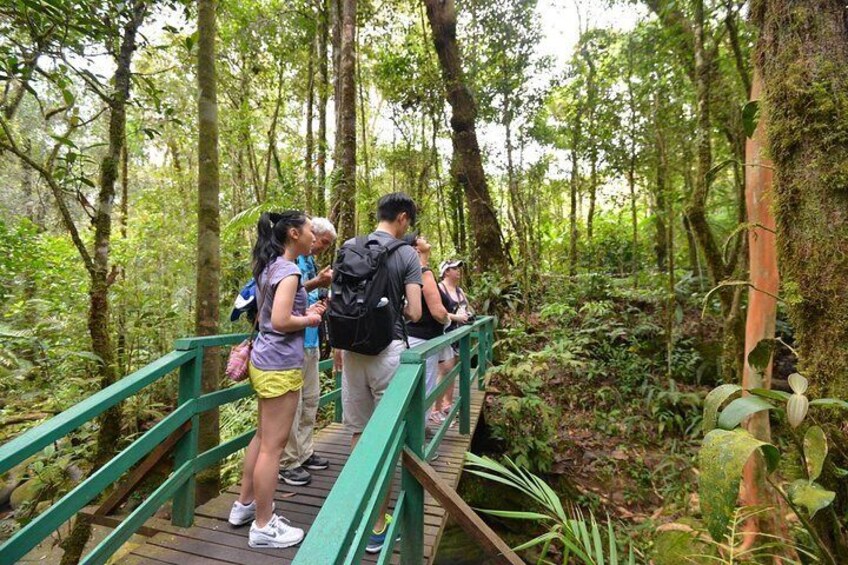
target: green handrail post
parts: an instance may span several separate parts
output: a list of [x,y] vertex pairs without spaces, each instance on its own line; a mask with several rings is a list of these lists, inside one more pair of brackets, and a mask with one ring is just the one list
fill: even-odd
[[[205,348],[191,344],[187,346],[195,349],[196,354],[192,360],[180,367],[179,380],[178,407],[200,396],[202,363]],[[188,527],[192,525],[194,516],[196,481],[195,473],[191,473],[174,495],[172,517],[172,522],[175,526]],[[187,433],[179,440],[175,448],[174,463],[174,469],[178,469],[195,459],[198,453],[198,439],[199,417],[196,410],[190,420],[191,426]]]
[[[343,419],[343,409],[341,400],[339,397],[334,403],[334,422],[338,423],[342,423]],[[335,388],[340,390],[342,386],[342,372],[334,369],[333,372],[335,384]]]
[[487,369],[488,353],[488,322],[479,330],[478,348],[477,381],[478,390],[484,390],[485,374]]
[[459,430],[460,434],[466,435],[470,433],[470,351],[470,337],[467,335],[461,338],[459,343],[461,367],[459,377],[460,401]]
[[[424,548],[424,488],[406,468],[402,466],[401,487],[405,500],[402,518],[404,527],[400,551],[401,556],[400,561],[405,564],[419,564],[423,562]],[[425,409],[426,383],[424,361],[422,360],[417,363],[421,368],[415,389],[405,416],[406,422],[406,446],[419,457],[424,459],[425,425]]]

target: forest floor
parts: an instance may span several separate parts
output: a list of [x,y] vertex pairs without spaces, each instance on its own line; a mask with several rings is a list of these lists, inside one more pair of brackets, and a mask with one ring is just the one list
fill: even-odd
[[[656,535],[677,522],[699,517],[696,463],[703,399],[715,383],[714,328],[710,320],[701,320],[697,302],[684,307],[677,313],[680,333],[674,336],[671,379],[662,320],[666,314],[661,301],[651,294],[606,286],[600,290],[588,288],[559,304],[547,302],[542,311],[528,316],[503,316],[498,347],[499,366],[492,374],[484,417],[473,446],[474,452],[500,458],[505,455],[544,478],[560,496],[564,505],[593,515],[602,523],[611,520],[621,542],[631,542],[642,562],[670,563],[662,558],[663,544]],[[462,495],[475,509],[530,510],[529,500],[511,489],[466,473],[459,488]],[[510,544],[517,545],[545,531],[526,521],[489,517],[485,518]],[[446,532],[437,563],[455,564],[476,562],[460,556],[469,551],[468,542],[452,528]]]

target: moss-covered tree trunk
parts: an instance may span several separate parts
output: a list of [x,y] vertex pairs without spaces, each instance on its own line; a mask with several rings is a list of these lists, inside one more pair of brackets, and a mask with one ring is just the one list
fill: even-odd
[[320,217],[326,214],[325,198],[326,182],[327,128],[327,109],[329,89],[328,47],[329,27],[329,17],[327,0],[318,0],[318,16],[316,36],[317,42],[318,90],[318,134],[316,152],[316,188],[314,196],[314,213]]
[[[848,399],[848,216],[848,44],[848,21],[844,2],[837,0],[757,0],[751,6],[752,18],[760,29],[755,62],[763,77],[769,154],[775,166],[775,215],[783,297],[787,301],[800,357],[800,370],[809,378],[813,395]],[[843,413],[834,415],[827,426],[833,463],[845,468],[848,440]],[[843,534],[837,525],[823,526],[829,512],[820,512],[816,517],[839,562],[848,562],[848,552]],[[837,490],[836,514],[843,517],[848,503],[848,482],[824,479],[828,487]]]
[[[109,107],[108,148],[100,167],[100,183],[96,209],[93,221],[94,233],[93,251],[88,268],[90,277],[88,326],[93,353],[101,359],[98,368],[101,390],[115,383],[118,377],[115,365],[115,353],[110,334],[110,304],[108,292],[115,275],[110,272],[110,250],[112,230],[112,216],[126,131],[126,109],[130,94],[132,58],[137,46],[137,34],[147,12],[148,3],[138,0],[131,4],[129,12],[130,16],[123,28],[119,50],[115,54],[116,69],[113,78],[114,90],[106,101]],[[114,456],[118,448],[121,432],[121,408],[120,404],[106,411],[99,419],[99,427],[93,469],[100,468]],[[91,532],[90,524],[87,519],[78,519],[62,546],[64,551],[61,561],[62,565],[78,563]]]
[[[198,0],[198,61],[197,65],[199,94],[198,105],[198,207],[196,316],[195,329],[197,335],[215,335],[218,331],[219,314],[220,254],[218,136],[218,113],[215,59],[216,19],[217,0]],[[201,414],[198,441],[198,448],[201,453],[219,444],[219,416],[217,408]],[[220,377],[220,358],[217,348],[206,349],[204,356],[201,388],[204,393],[217,390]],[[202,503],[216,496],[220,490],[218,465],[214,465],[197,476],[197,502]]]
[[333,199],[331,219],[338,228],[339,240],[343,241],[356,235],[356,153],[357,147],[356,114],[356,88],[355,81],[356,59],[356,16],[357,4],[356,0],[338,0],[337,20],[338,24],[338,71],[335,79],[337,118],[335,153],[336,163],[333,175]]
[[457,25],[455,1],[451,0],[424,0],[435,47],[439,60],[447,98],[452,110],[451,121],[455,161],[454,170],[457,174],[457,180],[464,190],[470,215],[470,225],[475,240],[477,267],[482,270],[499,270],[505,272],[509,263],[503,241],[499,221],[494,209],[482,163],[482,159],[476,132],[477,107],[471,92],[465,82],[456,30]]

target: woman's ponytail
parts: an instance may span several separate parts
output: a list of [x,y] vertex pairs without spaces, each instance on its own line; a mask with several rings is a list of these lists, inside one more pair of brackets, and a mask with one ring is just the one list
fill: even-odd
[[308,218],[302,211],[290,210],[281,213],[271,212],[262,213],[257,224],[257,240],[253,250],[253,275],[258,284],[261,275],[267,267],[282,254],[288,239],[288,230],[294,227],[299,229],[304,225]]

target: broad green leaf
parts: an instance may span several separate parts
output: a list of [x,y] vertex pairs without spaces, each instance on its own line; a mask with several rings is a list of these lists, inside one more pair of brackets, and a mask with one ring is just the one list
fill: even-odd
[[800,479],[790,484],[787,490],[790,500],[796,505],[804,507],[809,513],[811,518],[820,510],[830,505],[835,498],[836,493],[825,489],[820,484]]
[[812,406],[837,407],[837,408],[848,409],[848,402],[839,399],[827,398],[818,399],[812,400],[808,403]]
[[763,373],[768,366],[770,362],[777,343],[776,339],[763,339],[758,342],[748,355],[747,359],[750,366],[760,373]]
[[828,452],[827,439],[823,430],[818,426],[811,426],[806,432],[803,443],[806,465],[810,481],[815,481],[820,475]]
[[799,373],[792,373],[788,378],[788,383],[793,392],[801,395],[805,394],[808,388],[808,380]]
[[780,457],[778,450],[772,445],[758,440],[742,428],[731,431],[716,429],[707,434],[699,453],[699,491],[701,504],[707,527],[714,540],[722,540],[736,507],[742,470],[753,453],[758,450],[763,454],[769,474],[775,469]]
[[705,432],[712,430],[715,426],[719,407],[729,398],[743,389],[739,386],[734,384],[724,384],[713,389],[707,396],[704,402],[704,413],[702,426]]
[[744,130],[747,137],[752,137],[756,130],[759,119],[759,100],[750,100],[742,107],[742,117]]
[[772,404],[761,398],[749,395],[744,397],[733,400],[721,413],[718,420],[718,427],[728,430],[735,428],[741,423],[743,419],[755,413],[775,408]]
[[784,391],[773,390],[760,388],[747,389],[749,393],[756,396],[773,400],[782,402],[786,402],[791,395]]

